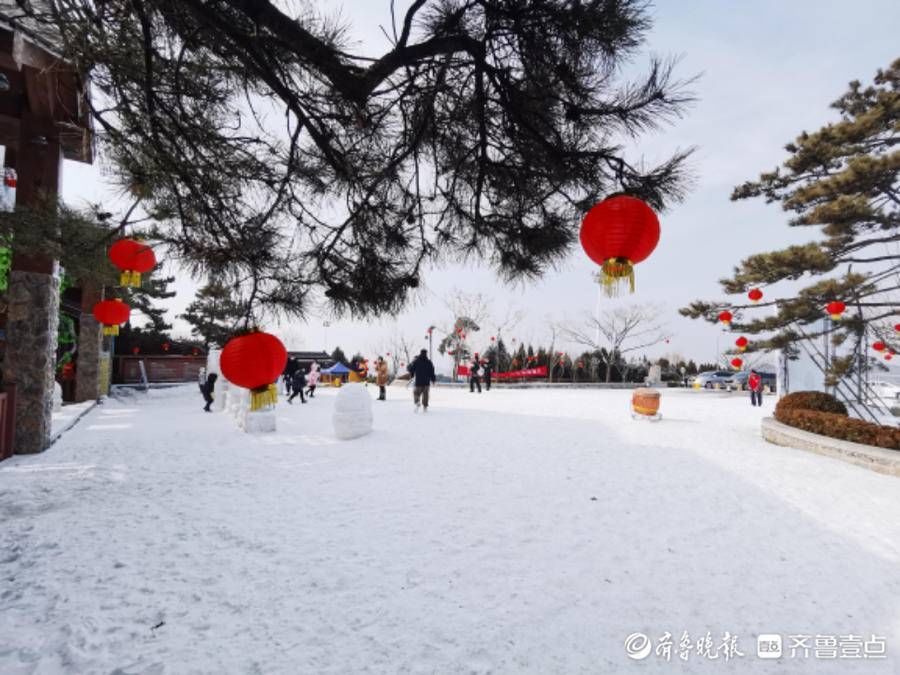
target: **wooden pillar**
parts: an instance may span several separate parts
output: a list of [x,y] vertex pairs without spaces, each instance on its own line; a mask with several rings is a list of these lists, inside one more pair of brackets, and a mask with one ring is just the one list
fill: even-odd
[[[52,414],[59,306],[58,262],[41,254],[23,254],[14,251],[8,291],[7,346],[4,362],[4,380],[17,386],[15,452],[20,453],[35,453],[45,449],[51,437]],[[47,132],[54,126],[29,114],[22,116],[16,164],[18,178],[16,208],[36,205],[41,199],[55,198],[59,189],[62,155],[58,136]]]

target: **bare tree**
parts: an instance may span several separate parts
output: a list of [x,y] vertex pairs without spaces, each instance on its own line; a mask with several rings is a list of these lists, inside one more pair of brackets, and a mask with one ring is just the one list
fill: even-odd
[[392,372],[396,375],[402,374],[403,366],[408,365],[412,360],[415,350],[415,342],[404,335],[397,331],[387,341],[384,351],[385,357],[391,365]]
[[606,370],[605,379],[607,383],[611,381],[612,368],[622,363],[626,354],[650,347],[664,341],[668,336],[660,319],[662,311],[660,307],[653,305],[633,305],[619,307],[603,313],[598,316],[591,316],[580,326],[568,326],[563,329],[564,334],[573,341],[590,349],[599,363],[603,364]]

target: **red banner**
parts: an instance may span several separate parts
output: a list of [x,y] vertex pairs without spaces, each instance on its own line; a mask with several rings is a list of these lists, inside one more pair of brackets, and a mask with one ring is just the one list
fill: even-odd
[[516,379],[540,377],[547,377],[548,373],[548,370],[546,366],[539,366],[541,367],[530,368],[504,372],[499,372],[493,375],[498,379]]
[[[496,372],[492,374],[492,378],[497,379],[519,379],[541,377],[547,377],[548,371],[546,366],[537,367],[504,372]],[[468,366],[460,365],[457,370],[457,374],[461,377],[469,377],[470,372]]]

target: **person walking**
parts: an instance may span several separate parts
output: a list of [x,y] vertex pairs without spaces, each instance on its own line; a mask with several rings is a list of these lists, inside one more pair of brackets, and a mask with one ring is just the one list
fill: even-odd
[[422,349],[419,354],[408,367],[408,371],[412,377],[414,387],[413,391],[414,403],[415,407],[414,411],[418,412],[421,400],[424,412],[426,413],[429,405],[429,393],[430,387],[436,380],[435,372],[433,364],[429,358],[426,349]]
[[485,363],[484,368],[483,376],[486,391],[490,391],[491,385],[492,370],[493,370],[492,364],[490,360]]
[[203,411],[212,412],[210,407],[213,402],[213,394],[215,383],[218,377],[217,373],[210,373],[207,377],[205,383],[201,387],[201,392],[206,403]]
[[475,353],[474,358],[469,368],[469,373],[470,393],[474,393],[476,386],[477,386],[478,393],[481,393],[480,374],[481,366],[478,353]]
[[299,395],[302,403],[305,404],[306,400],[304,396],[304,388],[307,382],[306,376],[302,368],[300,368],[293,374],[292,386],[293,392],[288,399],[288,403],[291,404],[294,398]]
[[314,397],[314,393],[316,389],[318,380],[320,375],[318,362],[313,361],[310,367],[310,370],[307,377],[308,388],[306,393],[310,399]]
[[748,386],[750,390],[751,398],[751,405],[756,406],[762,406],[762,380],[759,374],[755,370],[751,370],[748,380]]
[[386,400],[386,385],[388,384],[389,376],[388,368],[387,364],[381,356],[379,356],[376,363],[376,383],[379,388],[379,395],[378,400],[382,401]]

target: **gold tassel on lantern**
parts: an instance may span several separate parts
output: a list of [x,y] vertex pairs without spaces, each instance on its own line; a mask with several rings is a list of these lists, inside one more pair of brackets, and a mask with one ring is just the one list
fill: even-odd
[[634,272],[633,265],[629,259],[618,257],[607,259],[603,264],[601,268],[601,272],[598,276],[598,281],[603,285],[606,295],[610,297],[614,297],[618,295],[622,285],[627,281],[630,293],[634,293]]
[[115,325],[103,326],[103,335],[112,336],[119,336],[119,325]]
[[120,286],[125,287],[133,287],[137,288],[141,286],[141,273],[136,271],[126,270],[121,272],[120,277]]
[[251,412],[256,411],[264,407],[276,405],[278,400],[277,386],[274,383],[251,390],[251,397],[250,408]]

